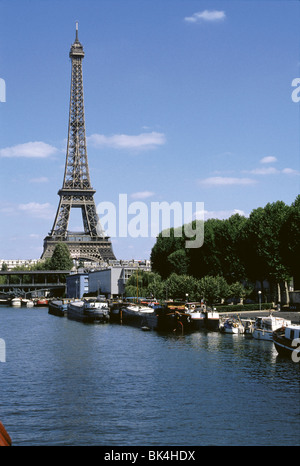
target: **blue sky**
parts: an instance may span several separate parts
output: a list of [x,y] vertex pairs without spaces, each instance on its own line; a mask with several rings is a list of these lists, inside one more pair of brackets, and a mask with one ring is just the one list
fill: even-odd
[[[300,75],[300,2],[294,1],[100,0],[96,1],[1,0],[0,5],[0,78],[6,82],[6,101],[0,103],[0,259],[38,259],[42,253],[43,239],[51,229],[59,200],[57,192],[62,187],[67,135],[71,69],[69,50],[75,38],[75,22],[79,21],[79,38],[84,47],[83,71],[87,144],[91,181],[96,190],[95,202],[109,201],[118,206],[119,194],[128,194],[128,204],[141,200],[148,206],[154,202],[204,202],[205,217],[226,218],[237,211],[248,216],[253,209],[278,200],[291,204],[299,192],[299,104],[292,100],[292,81]],[[141,259],[149,257],[154,238],[112,238],[114,252],[118,259]],[[80,219],[73,216],[71,223],[75,230]]]

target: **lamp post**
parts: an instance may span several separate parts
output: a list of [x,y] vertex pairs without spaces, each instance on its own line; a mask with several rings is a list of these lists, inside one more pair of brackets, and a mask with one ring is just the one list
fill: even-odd
[[259,310],[261,310],[261,292],[262,294],[261,290],[258,291],[259,303]]

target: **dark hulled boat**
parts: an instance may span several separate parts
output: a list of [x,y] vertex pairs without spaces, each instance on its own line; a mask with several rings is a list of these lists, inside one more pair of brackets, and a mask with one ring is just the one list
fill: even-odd
[[57,316],[62,317],[67,316],[67,310],[68,302],[71,300],[52,300],[49,302],[49,306],[48,313]]
[[290,325],[278,329],[273,332],[273,341],[276,349],[279,355],[291,357],[294,357],[298,360],[295,362],[299,362],[300,354],[299,344],[300,342],[300,325],[290,324]]
[[159,308],[157,308],[157,330],[177,332],[182,334],[192,330],[192,325],[191,318],[190,314],[186,312],[185,303],[171,301],[173,302],[167,302]]

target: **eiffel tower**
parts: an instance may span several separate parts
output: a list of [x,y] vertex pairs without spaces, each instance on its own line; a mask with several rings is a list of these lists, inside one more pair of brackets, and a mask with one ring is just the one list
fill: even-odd
[[[83,89],[82,68],[82,62],[84,55],[83,47],[78,38],[78,23],[76,23],[76,37],[69,54],[72,63],[70,101],[68,136],[66,159],[63,186],[58,192],[60,199],[56,215],[51,232],[44,238],[44,248],[41,259],[50,258],[56,245],[60,242],[67,244],[72,258],[98,262],[111,260],[115,260],[110,240],[103,232],[96,209],[94,198],[95,191],[92,187],[90,180],[86,144]],[[68,232],[70,212],[72,208],[81,208],[84,232]]]

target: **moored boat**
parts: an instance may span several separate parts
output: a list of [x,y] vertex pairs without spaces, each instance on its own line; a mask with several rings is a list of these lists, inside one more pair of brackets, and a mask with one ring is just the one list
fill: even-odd
[[220,321],[219,313],[217,312],[215,308],[213,309],[207,309],[205,312],[206,315],[205,326],[208,330],[212,330],[214,331],[219,329]]
[[191,319],[190,313],[187,313],[185,307],[185,303],[177,302],[170,301],[165,303],[164,305],[157,309],[158,322],[157,325],[158,330],[177,332],[182,334],[192,330]]
[[108,306],[106,302],[100,302],[95,299],[91,300],[81,300],[68,303],[67,310],[67,315],[68,319],[79,321],[86,323],[92,323],[96,322],[103,323],[108,322],[110,317],[109,312]]
[[197,330],[204,329],[205,327],[206,322],[207,318],[207,315],[204,308],[200,303],[195,302],[191,303],[186,303],[185,306],[185,311],[190,317],[191,330]]
[[141,328],[145,330],[147,329],[152,330],[157,328],[157,324],[158,322],[156,310],[152,307],[133,303],[129,303],[124,305],[120,308],[120,322],[124,324],[135,326]]
[[241,321],[242,325],[243,325],[245,330],[244,333],[248,335],[252,335],[254,328],[254,326],[255,320],[248,318],[242,318]]
[[0,294],[0,305],[10,305],[11,300],[11,296],[4,293],[2,294]]
[[230,317],[232,318],[227,318],[225,321],[220,323],[220,330],[222,333],[235,334],[244,334],[245,332],[245,328],[240,321],[235,319],[235,318]]
[[279,355],[286,356],[292,356],[293,362],[299,362],[300,356],[300,346],[299,348],[300,340],[300,325],[292,324],[286,326],[278,329],[273,332],[272,336],[275,347]]
[[21,298],[17,297],[16,297],[12,299],[11,302],[11,306],[16,307],[20,307],[21,305]]
[[49,314],[61,317],[63,317],[67,315],[67,310],[68,302],[71,300],[51,300],[49,303],[49,307],[48,312]]
[[38,298],[35,303],[35,306],[48,306],[49,303],[48,299],[44,298]]
[[257,317],[254,324],[254,328],[252,334],[255,339],[259,339],[271,341],[273,340],[273,332],[278,329],[282,327],[286,327],[286,326],[291,324],[291,321],[286,319],[270,315],[265,317]]
[[109,303],[110,314],[110,318],[111,322],[119,322],[120,320],[120,310],[122,306],[122,301],[120,300],[114,300]]
[[24,298],[22,298],[21,301],[21,305],[24,306],[29,307],[33,307],[34,305],[34,301],[30,299]]

